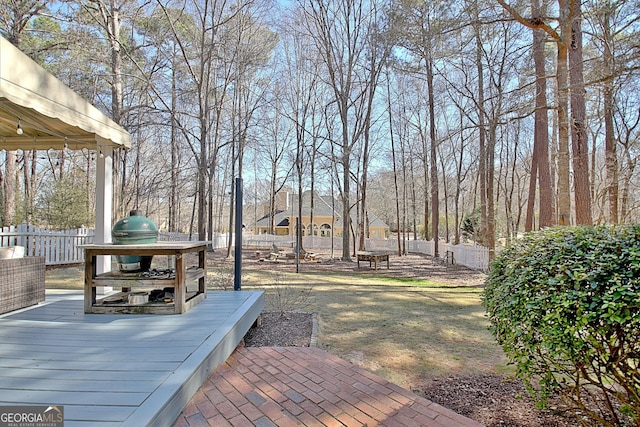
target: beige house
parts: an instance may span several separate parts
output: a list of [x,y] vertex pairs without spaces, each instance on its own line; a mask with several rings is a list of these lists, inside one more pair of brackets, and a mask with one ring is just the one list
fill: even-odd
[[[314,193],[313,202],[313,223],[311,223],[311,191],[306,191],[302,197],[302,232],[303,236],[337,237],[342,235],[343,231],[342,210],[342,204],[337,200]],[[274,222],[275,226],[274,235],[291,236],[295,235],[296,218],[298,217],[298,197],[291,193],[278,193]],[[370,216],[369,221],[370,238],[386,238],[389,233],[389,226],[377,217]],[[254,234],[267,234],[269,230],[269,215],[267,214],[256,222]],[[351,219],[355,224],[355,215]]]

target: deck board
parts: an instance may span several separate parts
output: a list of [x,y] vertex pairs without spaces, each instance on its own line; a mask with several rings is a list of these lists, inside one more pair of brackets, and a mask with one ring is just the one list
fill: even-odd
[[82,293],[48,297],[45,304],[0,316],[0,405],[64,405],[66,427],[153,426],[170,425],[215,367],[224,363],[261,312],[264,304],[263,292],[244,292],[218,291],[208,293],[207,298],[186,313],[173,315],[84,314]]

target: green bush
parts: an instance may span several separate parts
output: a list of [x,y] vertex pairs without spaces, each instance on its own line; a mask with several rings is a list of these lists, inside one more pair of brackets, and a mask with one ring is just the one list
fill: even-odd
[[570,411],[574,412],[579,419],[589,419],[603,426],[640,425],[640,225],[557,227],[530,234],[501,252],[493,264],[486,282],[484,301],[493,333],[529,390],[542,405],[550,395],[558,395]]

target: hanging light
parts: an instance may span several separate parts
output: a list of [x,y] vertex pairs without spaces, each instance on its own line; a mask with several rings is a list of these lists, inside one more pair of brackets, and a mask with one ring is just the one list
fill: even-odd
[[23,133],[23,128],[22,128],[20,119],[18,119],[18,122],[16,132],[18,135],[22,135]]

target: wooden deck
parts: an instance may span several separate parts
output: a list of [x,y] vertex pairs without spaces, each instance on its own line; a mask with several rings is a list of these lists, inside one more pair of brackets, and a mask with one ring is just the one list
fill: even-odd
[[64,405],[65,427],[131,427],[171,425],[214,368],[226,361],[263,309],[264,299],[262,292],[213,291],[207,293],[207,298],[188,312],[180,315],[84,314],[82,293],[48,294],[46,302],[38,306],[0,316],[0,405]]

